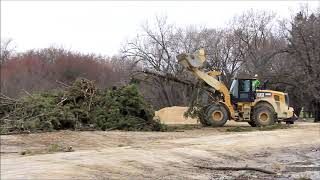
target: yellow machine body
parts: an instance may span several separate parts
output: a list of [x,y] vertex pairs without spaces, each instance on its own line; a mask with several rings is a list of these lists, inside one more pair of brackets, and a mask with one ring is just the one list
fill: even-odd
[[[228,115],[229,120],[244,121],[248,122],[252,121],[253,114],[253,110],[260,107],[264,107],[268,108],[274,112],[277,119],[277,121],[285,120],[293,117],[294,115],[292,107],[289,107],[289,102],[288,95],[282,92],[270,90],[254,90],[255,98],[250,102],[232,102],[232,94],[228,88],[226,87],[224,83],[218,80],[218,76],[222,73],[218,71],[203,72],[202,66],[205,61],[205,54],[204,49],[201,49],[196,52],[192,54],[188,54],[184,53],[177,56],[179,63],[183,65],[187,69],[191,72],[197,77],[205,82],[210,86],[221,93],[224,97],[218,102],[221,104],[227,109]],[[255,114],[256,118],[258,117],[263,119],[264,117],[263,111],[261,110],[260,114]],[[210,117],[219,117],[221,116],[212,114]],[[217,103],[216,101],[211,103]]]

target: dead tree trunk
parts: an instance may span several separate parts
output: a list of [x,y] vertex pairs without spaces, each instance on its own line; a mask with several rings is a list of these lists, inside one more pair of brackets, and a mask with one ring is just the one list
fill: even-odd
[[314,111],[314,118],[315,118],[314,122],[320,122],[320,102],[315,102]]

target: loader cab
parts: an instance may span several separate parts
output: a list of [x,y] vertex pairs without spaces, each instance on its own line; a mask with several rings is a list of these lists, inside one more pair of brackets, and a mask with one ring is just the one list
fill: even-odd
[[254,83],[255,79],[247,78],[243,79],[237,78],[233,80],[230,90],[231,98],[233,103],[242,102],[254,102],[254,101],[256,97],[256,92],[253,86],[253,81]]

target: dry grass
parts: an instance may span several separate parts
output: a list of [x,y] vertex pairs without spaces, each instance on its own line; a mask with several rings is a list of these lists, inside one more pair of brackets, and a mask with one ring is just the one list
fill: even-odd
[[45,154],[49,154],[59,152],[73,152],[72,146],[65,146],[65,147],[58,144],[50,144],[47,148],[41,149],[32,149],[34,150],[28,149],[21,152],[20,151],[20,155],[30,155]]

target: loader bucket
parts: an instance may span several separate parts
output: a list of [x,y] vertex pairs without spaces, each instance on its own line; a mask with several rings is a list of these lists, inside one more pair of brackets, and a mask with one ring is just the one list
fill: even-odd
[[188,54],[184,53],[180,54],[175,58],[177,58],[179,63],[188,69],[193,68],[198,68],[202,67],[205,60],[205,56],[204,49],[201,49],[192,54]]

